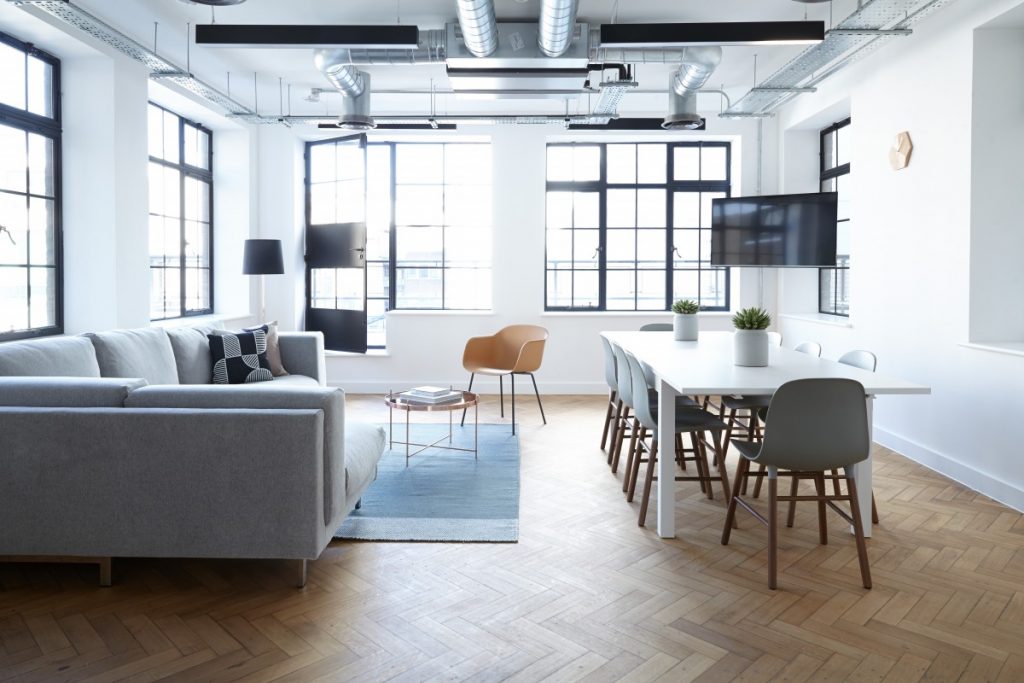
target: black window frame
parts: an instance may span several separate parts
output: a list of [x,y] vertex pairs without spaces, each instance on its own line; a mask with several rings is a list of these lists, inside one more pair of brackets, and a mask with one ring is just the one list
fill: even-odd
[[[151,322],[158,322],[213,314],[215,307],[215,243],[214,197],[215,189],[213,175],[214,151],[214,137],[211,129],[172,110],[156,102],[151,101],[147,104],[178,118],[178,163],[174,163],[158,157],[148,156],[149,162],[175,169],[180,173],[179,198],[179,269],[180,273],[179,292],[179,315],[150,318]],[[202,309],[188,310],[186,306],[187,293],[186,288],[186,250],[185,181],[188,176],[207,183],[209,187],[208,197],[209,225],[208,230],[209,258],[209,307]],[[191,126],[208,135],[207,169],[190,165],[185,162],[185,125]],[[155,268],[151,263],[148,268],[151,272]],[[147,130],[147,142],[150,131]]]
[[[711,140],[661,141],[653,139],[594,141],[582,140],[563,142],[549,142],[545,147],[545,160],[549,147],[600,147],[600,173],[597,181],[550,181],[545,170],[545,207],[549,191],[580,191],[597,192],[599,196],[599,231],[598,278],[599,292],[598,307],[549,306],[548,281],[547,226],[545,221],[544,286],[544,312],[569,312],[655,313],[659,310],[669,311],[674,300],[674,281],[675,271],[673,258],[676,248],[674,241],[674,192],[721,193],[730,198],[732,189],[732,145],[730,141]],[[607,206],[607,190],[620,188],[651,189],[665,189],[666,203],[665,301],[663,309],[607,309],[607,302]],[[617,144],[666,144],[666,181],[662,183],[609,183],[607,179],[607,146]],[[686,148],[724,147],[726,154],[726,180],[674,180],[674,148]],[[702,311],[717,312],[731,311],[731,268],[718,266],[702,267],[699,261],[696,272],[715,270],[724,272],[725,306],[702,306]],[[560,272],[571,272],[576,269],[567,269]]]
[[[830,278],[832,289],[829,301],[838,303],[840,286],[848,290],[850,265],[848,256],[841,265],[837,256],[837,265],[833,267],[824,267],[818,269],[818,312],[821,314],[849,318],[849,295],[847,291],[846,310],[842,311],[836,306],[827,309],[823,304],[826,278],[831,274]],[[838,132],[852,123],[850,116],[821,130],[819,140],[819,191],[825,191],[825,184],[838,178],[850,175],[851,165],[848,160],[845,164],[830,167],[826,167],[826,137],[835,133],[836,149],[836,161],[839,157],[838,151],[839,147]],[[837,219],[837,223],[850,223],[850,217]]]
[[[53,148],[54,258],[54,324],[46,326],[10,332],[0,332],[0,342],[64,334],[64,272],[62,220],[62,148],[61,63],[59,58],[38,48],[31,43],[22,41],[0,30],[0,42],[26,53],[25,85],[26,89],[26,109],[19,109],[0,102],[0,124],[47,137],[52,141]],[[51,65],[51,88],[52,118],[28,111],[28,55]],[[28,283],[26,305],[31,306],[31,265],[27,262],[24,266]],[[27,189],[24,194],[26,201],[33,196]],[[26,166],[26,175],[30,172]]]

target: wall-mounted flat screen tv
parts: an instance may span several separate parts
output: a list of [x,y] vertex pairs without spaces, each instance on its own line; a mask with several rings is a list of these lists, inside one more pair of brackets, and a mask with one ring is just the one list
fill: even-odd
[[835,267],[836,253],[838,195],[834,192],[745,197],[714,199],[712,203],[711,264],[721,266],[821,267]]

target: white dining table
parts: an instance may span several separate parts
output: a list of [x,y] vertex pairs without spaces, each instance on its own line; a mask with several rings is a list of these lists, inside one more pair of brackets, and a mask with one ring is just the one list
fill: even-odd
[[[865,388],[869,430],[871,427],[874,396],[890,394],[929,394],[931,388],[781,347],[771,347],[768,367],[743,367],[733,364],[732,332],[701,331],[696,342],[673,341],[672,332],[607,331],[601,333],[607,340],[629,352],[653,370],[658,394],[658,439],[660,443],[674,443],[676,396],[771,395],[783,384],[789,381],[808,378],[848,378],[860,382]],[[658,535],[667,539],[675,536],[675,462],[673,458],[658,458],[656,519]],[[857,486],[862,519],[871,520],[872,458],[853,466],[853,476]],[[871,536],[871,524],[865,527],[865,536]]]

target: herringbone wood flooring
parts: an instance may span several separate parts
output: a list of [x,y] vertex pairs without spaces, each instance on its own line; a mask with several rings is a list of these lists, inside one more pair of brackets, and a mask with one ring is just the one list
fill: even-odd
[[[876,495],[883,520],[869,544],[875,588],[861,589],[853,541],[838,518],[831,517],[830,544],[818,546],[814,505],[798,512],[796,528],[781,530],[780,591],[766,589],[766,530],[744,515],[729,547],[720,546],[724,502],[703,499],[696,484],[678,484],[677,540],[665,541],[636,526],[637,504],[626,504],[597,444],[604,403],[600,397],[547,397],[549,425],[542,428],[535,406],[524,395],[520,407],[522,455],[521,539],[518,544],[433,544],[333,543],[311,567],[309,583],[302,591],[289,586],[290,568],[273,561],[115,560],[113,588],[97,588],[94,566],[0,564],[0,681],[70,681],[550,680],[627,681],[824,680],[1024,680],[1024,522],[1021,515],[879,447],[876,454]],[[387,412],[378,397],[349,397],[349,416],[384,421]],[[488,399],[481,410],[481,421],[497,421],[497,401]]]

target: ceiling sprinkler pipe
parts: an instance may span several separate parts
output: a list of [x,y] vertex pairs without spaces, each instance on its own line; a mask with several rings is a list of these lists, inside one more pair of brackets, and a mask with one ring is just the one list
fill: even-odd
[[457,14],[463,40],[470,53],[477,57],[486,57],[490,55],[497,49],[498,41],[497,23],[494,9],[493,0],[457,0]]
[[578,0],[541,0],[540,7],[538,31],[538,45],[541,51],[549,57],[556,58],[564,54],[571,44],[574,37],[578,4]]

